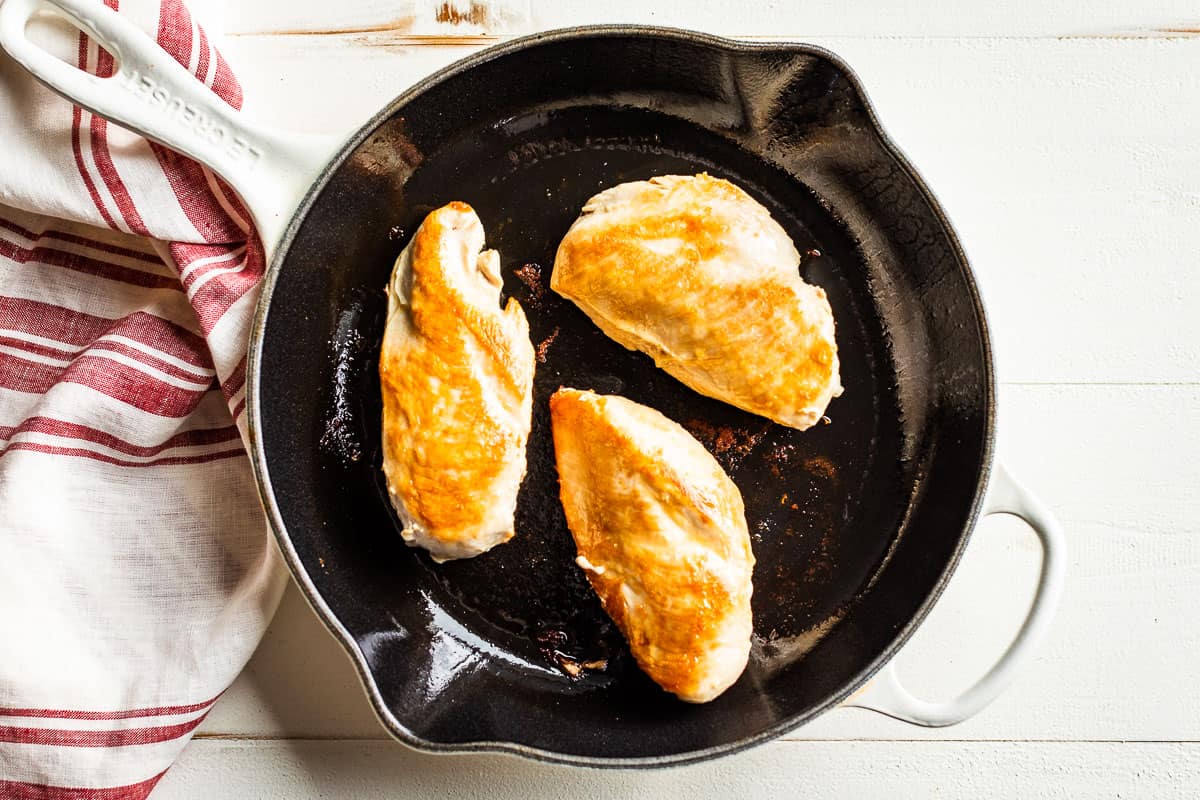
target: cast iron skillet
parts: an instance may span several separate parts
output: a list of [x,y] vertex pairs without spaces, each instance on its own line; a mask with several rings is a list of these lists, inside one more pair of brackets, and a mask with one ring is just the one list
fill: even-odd
[[[22,35],[36,0],[8,0],[0,13],[0,42],[51,87],[102,114],[210,164],[236,187],[250,206],[272,257],[251,344],[248,398],[251,451],[266,510],[298,585],[351,656],[383,725],[404,742],[428,750],[502,750],[551,760],[596,765],[661,765],[725,754],[790,730],[840,702],[884,665],[921,621],[946,583],[982,510],[1019,513],[1037,529],[1047,549],[1040,595],[1023,633],[993,672],[963,698],[939,706],[914,700],[889,675],[857,702],[920,724],[949,724],[987,704],[1047,622],[1061,576],[1061,548],[1052,518],[992,465],[994,377],[983,310],[962,250],[931,193],[881,130],[853,73],[832,53],[806,44],[743,44],[685,31],[631,27],[580,28],[527,37],[480,52],[422,82],[375,116],[320,169],[322,144],[249,126],[115,14],[86,0],[53,2],[118,57],[118,78],[102,82],[48,58]],[[845,393],[828,410],[829,423],[799,433],[698,395],[607,337],[548,286],[556,246],[588,196],[623,181],[702,170],[735,181],[768,208],[806,255],[802,273],[827,291],[835,314]],[[741,681],[709,705],[688,705],[661,691],[639,671],[572,560],[575,551],[560,508],[546,400],[562,385],[622,394],[677,419],[711,450],[743,492],[756,555],[753,654]],[[504,291],[525,307],[539,354],[527,475],[519,497],[516,539],[478,558],[439,566],[402,543],[380,479],[378,355],[385,304],[383,289],[395,257],[428,211],[455,198],[473,204],[503,259]],[[983,504],[992,473],[992,505]]]

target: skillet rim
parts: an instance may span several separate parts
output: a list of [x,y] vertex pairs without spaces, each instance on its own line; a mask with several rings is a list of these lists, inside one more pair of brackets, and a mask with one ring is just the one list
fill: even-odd
[[[252,470],[268,524],[291,575],[310,607],[343,649],[353,665],[377,719],[394,739],[425,753],[504,753],[549,763],[602,768],[647,768],[685,765],[736,753],[779,737],[815,719],[860,690],[899,651],[929,614],[950,580],[980,518],[995,459],[996,400],[995,362],[985,307],[967,256],[948,216],[917,169],[885,130],[859,76],[841,57],[820,45],[783,41],[743,41],[686,29],[663,26],[612,24],[561,28],[521,36],[493,45],[445,66],[412,85],[371,117],[330,158],[293,211],[280,243],[262,277],[262,290],[252,321],[247,356],[246,400],[248,448]],[[384,702],[375,677],[355,639],[328,606],[312,582],[291,541],[273,493],[262,436],[259,394],[263,341],[273,293],[289,249],[319,194],[351,154],[368,138],[408,103],[434,86],[495,59],[541,44],[578,39],[620,37],[678,41],[738,53],[772,53],[814,56],[826,60],[845,75],[884,150],[912,180],[944,232],[965,281],[982,344],[984,390],[982,452],[976,486],[966,520],[954,548],[928,595],[886,648],[842,688],[808,711],[739,740],[698,750],[666,755],[613,758],[562,753],[509,741],[436,742],[419,736],[402,723]]]

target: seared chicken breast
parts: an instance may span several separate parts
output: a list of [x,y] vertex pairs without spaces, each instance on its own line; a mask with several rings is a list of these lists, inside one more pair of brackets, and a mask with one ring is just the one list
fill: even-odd
[[591,198],[558,247],[550,287],[575,303],[609,336],[627,348],[649,354],[660,367],[695,391],[794,428],[805,430],[820,419],[831,399],[842,393],[832,311],[823,289],[806,283],[799,275],[800,257],[791,239],[764,207],[732,183],[703,174],[692,176],[666,176],[618,185]]
[[751,596],[754,561],[740,492],[710,454],[686,430],[657,411],[623,398],[562,388],[551,397],[552,427],[563,507],[578,550],[578,561],[607,612],[624,634],[639,667],[661,687],[688,702],[708,702],[736,682],[747,664],[752,630]]
[[530,432],[534,353],[524,312],[515,298],[500,308],[499,253],[484,249],[484,228],[471,206],[455,201],[429,214],[395,264],[387,290],[388,312],[379,365],[383,404],[383,468],[391,501],[404,525],[403,536],[408,545],[425,547],[437,562],[474,556],[512,538],[517,494],[526,469],[526,444]]

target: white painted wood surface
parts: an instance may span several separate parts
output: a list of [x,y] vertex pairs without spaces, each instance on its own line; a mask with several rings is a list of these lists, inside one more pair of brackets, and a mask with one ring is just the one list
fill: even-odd
[[208,740],[193,743],[181,763],[167,774],[153,798],[319,798],[330,800],[373,798],[493,800],[506,797],[527,800],[728,800],[748,798],[835,800],[873,800],[877,798],[943,798],[953,800],[1006,797],[1093,800],[1104,798],[1193,799],[1200,776],[1200,745],[1179,743],[876,742],[778,742],[707,764],[659,771],[601,771],[533,764],[502,756],[438,756],[416,753],[385,742],[274,742],[257,744]]
[[[1200,694],[1194,687],[1200,653],[1200,520],[1200,325],[1197,256],[1200,251],[1200,8],[1191,0],[1098,3],[967,0],[659,3],[507,0],[472,13],[470,0],[448,6],[466,20],[455,25],[440,4],[408,0],[193,0],[199,19],[213,29],[246,87],[248,114],[289,129],[347,133],[410,83],[497,37],[568,24],[626,21],[681,25],[730,35],[802,38],[835,49],[860,73],[887,128],[928,179],[955,223],[975,267],[990,311],[1002,382],[999,454],[1061,516],[1071,547],[1067,594],[1049,640],[1009,692],[975,719],[954,728],[930,732],[856,709],[838,709],[780,742],[710,764],[651,773],[565,769],[492,756],[433,757],[384,740],[344,655],[291,588],[262,647],[154,795],[159,798],[608,797],[1192,797],[1200,793]],[[995,518],[982,524],[944,600],[899,658],[910,687],[933,698],[965,686],[1005,646],[1031,594],[1039,556],[1034,538],[1015,521]]]
[[[785,0],[676,0],[656,3],[637,0],[448,0],[363,0],[333,4],[319,0],[247,3],[242,0],[206,0],[206,21],[225,33],[334,32],[388,36],[477,33],[499,35],[586,24],[636,23],[685,27],[733,36],[805,37],[824,36],[889,37],[1102,36],[1187,36],[1200,28],[1200,10],[1190,0],[1141,0],[1137,3],[1087,0],[991,0],[923,0],[918,5],[904,0],[811,0],[802,4]],[[467,17],[466,24],[437,24],[448,17]]]

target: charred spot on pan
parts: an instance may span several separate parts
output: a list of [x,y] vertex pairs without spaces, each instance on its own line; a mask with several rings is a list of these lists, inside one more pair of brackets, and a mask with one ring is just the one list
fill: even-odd
[[830,531],[826,530],[823,534],[813,557],[808,563],[802,577],[805,582],[812,583],[828,582],[834,575],[836,567],[834,557],[835,543]]
[[535,310],[543,310],[555,296],[549,293],[542,267],[538,264],[533,262],[524,264],[513,272],[528,291],[522,300]]
[[550,348],[560,333],[560,327],[556,326],[550,334],[536,345],[535,352],[535,356],[538,363],[545,363]]
[[[777,478],[784,478],[789,471],[796,467],[799,453],[794,443],[786,442],[774,446],[764,452],[763,459],[772,475]],[[836,485],[838,481],[838,468],[834,462],[822,455],[804,456],[800,464],[804,471],[814,478]]]
[[782,478],[786,470],[792,466],[792,460],[798,451],[794,444],[785,442],[776,445],[765,452],[763,456],[772,475],[777,478]]
[[586,655],[581,654],[579,646],[565,629],[557,628],[543,628],[533,637],[539,652],[546,661],[557,668],[573,681],[582,678],[585,672],[604,672],[608,670],[611,659],[609,652],[594,652]]
[[741,463],[758,445],[771,427],[771,423],[767,422],[756,428],[712,424],[708,420],[697,417],[684,421],[683,426],[714,455],[723,468],[728,472],[735,470]]
[[838,475],[838,471],[836,465],[826,457],[817,455],[808,457],[804,459],[804,467],[811,474],[823,480],[828,481],[835,482]]

